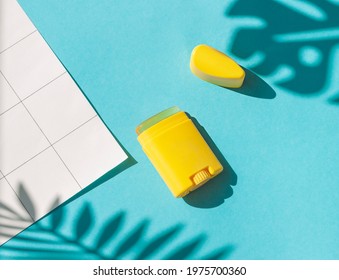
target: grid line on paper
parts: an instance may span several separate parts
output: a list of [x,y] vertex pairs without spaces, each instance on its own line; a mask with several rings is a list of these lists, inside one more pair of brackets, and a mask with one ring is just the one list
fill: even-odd
[[[49,146],[45,148],[41,151],[21,164],[9,172],[5,174],[0,171],[1,175],[2,174],[4,178],[5,177],[9,175],[16,170],[32,160],[48,149],[52,147],[60,141],[82,127],[95,118],[99,116],[95,115],[88,120],[83,123],[68,133],[59,139]],[[18,104],[20,104],[19,102]]]
[[48,149],[52,147],[52,145],[49,146],[45,148],[41,151],[39,152],[35,155],[24,162],[6,174],[3,174],[4,176],[5,177],[9,175],[15,171],[29,162],[44,152]]
[[[8,111],[10,110],[19,104],[20,104],[20,100],[19,102],[13,105],[12,106],[1,113],[0,112],[0,116],[4,114]],[[0,69],[0,75],[3,76],[3,77],[8,84],[10,87],[10,85],[7,80],[5,76],[4,75]]]
[[22,102],[19,102],[15,104],[1,113],[0,112],[0,116],[4,115],[6,113],[21,103]]
[[75,177],[66,164],[54,147],[41,128],[30,112],[24,104],[25,103],[22,103],[24,107],[35,123],[38,127],[39,129],[46,139],[57,155],[63,164],[69,172],[78,185],[80,189],[82,189],[79,183]]
[[20,39],[16,42],[10,46],[0,52],[0,54],[4,53],[5,52],[11,48],[25,39],[33,34],[39,30],[35,29],[34,31]]
[[[73,173],[71,172],[69,168],[56,150],[42,129],[34,118],[33,116],[25,105],[21,100],[19,96],[11,84],[3,74],[2,74],[4,77],[6,81],[13,91],[17,96],[19,98],[20,102],[28,113],[32,119],[39,129],[46,139],[57,155],[63,164],[75,181],[80,189],[82,189],[81,186],[78,181],[75,177]],[[58,77],[54,79],[55,81]]]
[[32,96],[36,93],[37,93],[44,88],[55,81],[59,78],[68,73],[67,71],[66,71],[59,75],[55,78],[50,81],[43,86],[41,87],[37,90],[25,97],[26,98],[20,99],[20,98],[16,93],[13,88],[10,84],[1,70],[0,69],[0,73],[4,78],[8,84],[12,88],[16,95],[19,99],[20,101],[4,111],[5,112],[0,113],[0,116],[4,114],[8,111],[10,110],[19,104],[20,104],[27,99]]
[[25,100],[41,90],[47,86],[55,81],[59,78],[68,73],[67,72],[66,70],[65,72],[64,72],[56,77],[56,78],[53,79],[38,89],[24,98],[22,99],[21,100],[19,96],[18,96],[21,101],[25,101]]
[[62,137],[53,143],[52,142],[52,146],[56,144],[60,141],[64,139],[64,138],[68,136],[80,128],[85,125],[92,120],[97,117],[99,116],[97,115],[96,115],[92,117],[91,118],[84,122],[80,125],[71,131],[66,134]]
[[[9,108],[2,112],[0,115],[1,116],[7,112],[8,111],[15,107],[17,105],[21,103],[19,102],[13,105]],[[3,74],[1,70],[0,71],[0,75],[5,78],[6,83],[8,83],[6,78],[4,74]],[[9,84],[8,84],[9,86],[11,85]]]

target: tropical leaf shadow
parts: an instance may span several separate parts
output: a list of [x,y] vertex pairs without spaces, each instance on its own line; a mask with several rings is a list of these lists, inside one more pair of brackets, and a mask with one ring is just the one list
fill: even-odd
[[18,220],[19,221],[27,221],[27,219],[18,213],[13,209],[5,204],[6,203],[0,202],[0,217],[7,218],[13,218]]
[[179,260],[186,259],[193,255],[194,252],[202,245],[206,238],[205,236],[199,236],[192,241],[186,242],[179,247],[180,248],[175,251],[170,253],[165,259],[170,260]]
[[[303,1],[257,1],[233,0],[228,2],[225,12],[226,19],[233,27],[226,49],[235,59],[248,68],[266,79],[275,88],[281,88],[290,93],[306,97],[312,96],[317,97],[322,94],[333,94],[338,88],[338,64],[339,52],[338,48],[339,6],[338,1],[325,1],[321,0]],[[266,98],[274,97],[268,87],[261,81],[262,88],[266,90]],[[248,95],[249,91],[239,92]],[[249,70],[247,74],[254,74]],[[283,25],[281,19],[285,19]]]
[[162,245],[164,246],[165,245],[171,241],[179,232],[184,227],[181,225],[177,225],[169,229],[164,232],[161,233],[157,236],[152,239],[140,252],[136,257],[136,259],[138,259],[143,260],[148,258],[160,250]]
[[125,212],[121,212],[109,220],[107,221],[105,225],[103,225],[102,230],[100,234],[97,242],[96,247],[98,250],[105,246],[118,232],[119,228],[121,227],[123,222],[125,218]]
[[25,206],[25,207],[29,213],[33,220],[37,219],[36,218],[36,213],[35,209],[34,204],[29,195],[25,189],[22,183],[19,183],[18,190],[18,195],[20,199]]
[[[232,252],[233,247],[229,245],[221,247],[211,251],[203,257],[199,257],[199,251],[208,237],[202,232],[188,238],[179,235],[184,229],[183,224],[177,224],[161,230],[150,238],[146,238],[150,226],[152,221],[148,219],[142,219],[126,232],[124,228],[127,217],[126,211],[119,211],[100,224],[96,223],[94,210],[89,203],[85,203],[79,210],[76,217],[71,217],[66,207],[59,207],[39,222],[32,225],[7,243],[0,247],[0,257],[10,259],[109,259],[206,259],[223,259]],[[2,203],[0,206],[10,214],[12,219],[19,221],[23,218],[8,206]],[[34,205],[23,185],[21,185],[20,195],[26,198],[31,204],[29,209],[35,209]],[[65,233],[64,228],[70,228],[70,224],[74,229],[71,237]],[[59,203],[58,199],[50,206],[51,210]],[[0,225],[9,229],[11,225]]]

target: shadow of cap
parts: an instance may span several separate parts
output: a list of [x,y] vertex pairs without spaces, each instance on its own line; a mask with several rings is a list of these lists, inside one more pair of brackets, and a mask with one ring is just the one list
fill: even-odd
[[273,99],[276,97],[276,93],[271,86],[267,83],[261,78],[253,72],[248,69],[244,67],[241,67],[244,69],[245,73],[245,78],[242,87],[238,88],[226,88],[228,89],[235,92],[248,96],[256,98],[267,99]]

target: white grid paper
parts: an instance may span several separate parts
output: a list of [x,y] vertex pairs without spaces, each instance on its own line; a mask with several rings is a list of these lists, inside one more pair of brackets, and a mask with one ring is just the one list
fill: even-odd
[[38,219],[125,160],[127,156],[113,137],[65,69],[15,0],[0,0],[0,162],[0,245],[5,242]]

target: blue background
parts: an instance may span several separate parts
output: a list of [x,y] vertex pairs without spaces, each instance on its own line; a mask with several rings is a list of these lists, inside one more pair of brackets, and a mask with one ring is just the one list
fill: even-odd
[[[34,23],[124,148],[130,155],[129,160],[111,173],[110,179],[93,187],[26,230],[0,248],[0,257],[8,259],[79,259],[143,259],[339,259],[339,68],[339,36],[338,1],[308,1],[299,11],[288,3],[292,1],[245,1],[205,0],[195,1],[67,0],[21,0],[21,4]],[[139,123],[154,114],[175,104],[196,119],[205,129],[211,145],[226,168],[225,173],[184,199],[174,199],[142,150],[136,139],[135,128]],[[230,90],[201,81],[190,72],[189,63],[191,50],[200,43],[211,45],[233,57],[246,69],[247,77],[241,90]],[[278,34],[293,34],[284,37]]]

